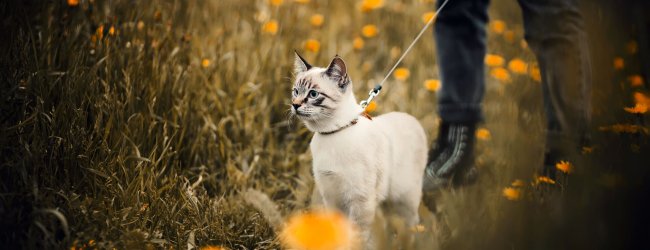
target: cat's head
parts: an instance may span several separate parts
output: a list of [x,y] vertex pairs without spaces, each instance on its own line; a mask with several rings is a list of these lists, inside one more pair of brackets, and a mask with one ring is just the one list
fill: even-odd
[[291,112],[300,119],[305,122],[311,130],[318,130],[315,126],[323,126],[327,127],[327,122],[338,123],[338,119],[346,119],[349,112],[343,112],[343,111],[357,108],[356,101],[352,92],[351,81],[347,73],[347,69],[345,63],[338,55],[334,57],[329,66],[325,68],[315,67],[311,65],[296,52],[295,54],[294,67],[295,79],[291,95]]

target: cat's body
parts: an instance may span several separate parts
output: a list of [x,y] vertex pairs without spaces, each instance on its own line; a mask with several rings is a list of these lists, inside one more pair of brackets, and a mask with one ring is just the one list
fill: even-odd
[[363,110],[355,99],[344,62],[336,56],[328,68],[314,68],[296,54],[296,79],[293,91],[292,112],[301,119],[309,129],[315,133],[310,144],[313,160],[313,169],[316,185],[326,206],[339,209],[355,222],[360,228],[367,241],[370,227],[380,203],[387,202],[394,212],[401,216],[410,227],[418,223],[418,209],[421,198],[422,179],[427,158],[426,136],[423,129],[416,119],[408,114],[395,112],[372,118],[363,115]]

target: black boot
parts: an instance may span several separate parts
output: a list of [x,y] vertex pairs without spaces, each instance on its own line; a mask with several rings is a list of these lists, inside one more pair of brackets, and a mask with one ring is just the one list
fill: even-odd
[[443,186],[454,184],[459,184],[459,182],[466,181],[464,177],[466,174],[470,178],[475,179],[476,173],[474,166],[474,152],[476,124],[472,123],[465,124],[457,123],[447,123],[443,122],[440,127],[438,137],[435,144],[429,153],[428,163],[425,170],[425,174],[423,184],[423,192],[433,191]]

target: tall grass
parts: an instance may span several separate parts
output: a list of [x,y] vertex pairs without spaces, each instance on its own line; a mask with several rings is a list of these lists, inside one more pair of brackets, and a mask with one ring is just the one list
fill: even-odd
[[[186,248],[190,246],[220,245],[235,249],[280,249],[277,237],[278,217],[309,207],[313,188],[308,147],[311,134],[299,123],[287,119],[293,49],[303,50],[304,40],[311,38],[321,42],[320,51],[303,53],[312,64],[324,65],[337,53],[346,60],[359,98],[378,81],[421,26],[421,15],[434,8],[428,1],[387,1],[385,7],[368,13],[360,12],[356,1],[312,1],[304,5],[288,0],[278,7],[267,1],[160,1],[94,0],[72,6],[64,1],[12,1],[0,3],[4,30],[0,103],[0,176],[0,219],[4,228],[0,239],[7,248],[48,248],[89,247],[126,249],[151,248]],[[499,249],[530,246],[554,247],[567,246],[555,241],[572,239],[576,248],[595,246],[609,240],[590,238],[610,231],[593,226],[611,225],[616,220],[601,217],[600,212],[580,213],[594,205],[608,204],[610,193],[627,193],[600,184],[601,173],[589,168],[586,160],[562,192],[552,192],[541,198],[536,194],[519,201],[508,201],[500,192],[515,179],[529,180],[542,159],[543,125],[539,84],[525,75],[515,75],[508,85],[491,78],[487,87],[485,127],[491,131],[491,139],[479,142],[481,178],[477,185],[441,192],[435,199],[434,214],[422,207],[424,231],[410,243],[397,242],[390,236],[385,237],[387,249],[402,244],[409,248],[425,249],[492,248]],[[425,79],[438,77],[431,37],[420,42],[403,64],[412,73],[405,82],[392,79],[378,101],[378,113],[403,110],[417,116],[428,131],[430,140],[436,136],[435,94],[422,86]],[[534,62],[531,52],[519,46],[521,26],[513,19],[516,42],[510,43],[500,36],[490,34],[490,52]],[[631,166],[645,159],[620,147],[636,139],[635,152],[647,150],[647,136],[599,146],[596,150],[616,156],[624,155]],[[379,36],[365,39],[364,49],[353,49],[352,42],[364,24],[378,25]],[[277,34],[263,33],[260,27],[271,18],[279,22]],[[316,12],[326,16],[323,27],[312,27],[307,20]],[[493,14],[509,13],[514,7],[497,3]],[[609,174],[616,186],[621,175]],[[625,173],[646,173],[637,169]],[[262,216],[259,207],[269,210]]]

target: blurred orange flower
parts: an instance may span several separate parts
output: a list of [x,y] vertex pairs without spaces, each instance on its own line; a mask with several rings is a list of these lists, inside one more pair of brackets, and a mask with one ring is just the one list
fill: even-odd
[[505,60],[504,58],[498,55],[494,54],[486,54],[484,61],[487,66],[494,67],[501,66],[504,64]]
[[293,0],[297,3],[302,4],[306,4],[310,2],[310,0]]
[[491,70],[490,73],[492,77],[505,83],[510,82],[510,75],[508,71],[505,68],[501,67],[496,67]]
[[515,73],[522,74],[526,74],[528,71],[528,67],[527,63],[520,59],[516,58],[510,61],[508,65],[509,70]]
[[634,87],[639,87],[643,86],[644,82],[643,77],[642,77],[639,75],[633,75],[628,77],[628,81],[629,81],[631,86]]
[[521,192],[519,189],[510,187],[507,187],[503,189],[502,193],[504,197],[505,197],[509,200],[516,201],[514,200],[519,200],[521,197]]
[[378,30],[376,26],[371,24],[369,24],[362,27],[362,35],[367,38],[370,38],[375,36],[378,34]]
[[536,64],[532,64],[529,68],[529,75],[534,81],[541,82],[541,73],[540,69]]
[[583,154],[590,154],[592,153],[594,148],[592,147],[583,146],[581,152]]
[[624,64],[624,59],[620,57],[616,57],[613,62],[614,67],[615,69],[620,70],[624,68],[625,62]]
[[646,104],[642,103],[636,103],[634,107],[630,108],[626,107],[623,109],[627,112],[635,114],[643,114],[647,112],[648,111],[648,107]]
[[275,20],[271,20],[266,22],[265,22],[262,27],[262,32],[265,33],[269,34],[274,35],[277,33],[279,26],[277,21]]
[[506,27],[506,25],[504,21],[500,20],[495,20],[491,22],[490,23],[490,28],[493,32],[497,34],[501,34],[505,31]]
[[324,16],[320,14],[315,14],[311,16],[310,21],[311,25],[315,27],[319,27],[323,24],[324,20]]
[[422,22],[426,24],[427,23],[432,19],[434,18],[435,12],[431,11],[427,12],[425,12],[422,16]]
[[114,26],[111,26],[109,29],[108,33],[110,36],[114,36],[116,32]]
[[309,39],[305,41],[304,46],[307,51],[316,52],[318,52],[320,49],[320,42],[314,39]]
[[438,91],[440,89],[441,85],[440,80],[436,79],[428,79],[424,81],[424,87],[428,90],[434,92]]
[[410,71],[406,68],[400,67],[395,70],[393,74],[396,79],[402,81],[408,79],[408,78],[410,75]]
[[633,97],[635,101],[635,103],[640,104],[645,104],[646,106],[650,106],[650,98],[648,97],[644,94],[640,92],[635,92],[633,95]]
[[283,1],[284,0],[269,0],[270,4],[275,6],[279,6],[282,5]]
[[79,2],[79,0],[67,0],[67,4],[70,6],[78,6]]
[[361,3],[361,7],[360,7],[363,12],[369,12],[369,11],[381,8],[384,4],[383,0],[365,0]]
[[226,250],[228,249],[220,246],[213,246],[207,245],[209,246],[204,246],[199,249],[202,250]]
[[485,128],[479,128],[476,132],[476,137],[481,140],[489,140],[491,138],[491,134],[489,130]]
[[337,212],[321,210],[298,214],[290,217],[280,235],[280,239],[288,248],[310,250],[343,249],[351,248],[354,244],[355,233],[352,225],[344,216]]
[[96,30],[96,35],[99,40],[101,40],[103,38],[104,32],[104,25],[100,25]]
[[556,184],[556,182],[552,179],[546,176],[538,176],[536,179],[535,184],[538,185],[539,183]]
[[557,163],[556,164],[556,169],[557,169],[566,174],[568,174],[572,172],[573,170],[572,164],[566,161],[561,161]]
[[522,187],[526,184],[521,180],[518,179],[514,181],[511,184],[511,186],[516,187]]
[[364,44],[364,40],[360,37],[355,37],[353,41],[353,47],[354,49],[359,50],[363,48],[365,43]]
[[366,106],[365,111],[369,113],[375,111],[377,107],[377,105],[375,101],[372,101]]
[[205,68],[209,67],[211,63],[212,62],[208,59],[202,59],[201,64],[202,67]]

